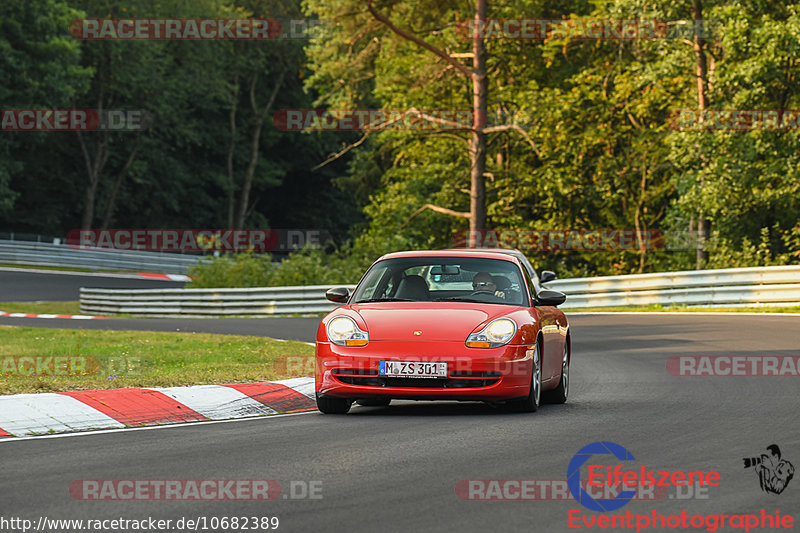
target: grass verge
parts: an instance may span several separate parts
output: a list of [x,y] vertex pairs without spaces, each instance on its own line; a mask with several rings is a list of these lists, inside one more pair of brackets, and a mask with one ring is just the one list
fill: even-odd
[[155,387],[271,381],[307,375],[313,372],[313,346],[301,342],[255,337],[194,333],[47,329],[0,326],[0,394],[8,394],[136,387]]
[[11,313],[48,314],[76,315],[80,314],[80,303],[77,301],[61,301],[57,302],[8,302],[0,303],[0,311]]
[[6,263],[0,263],[0,268],[10,268],[28,270],[44,270],[66,272],[89,273],[107,273],[130,274],[136,274],[140,271],[132,270],[108,269],[100,269],[79,267],[67,266],[57,266],[42,264],[28,264]]
[[9,268],[29,270],[43,270],[62,271],[73,272],[90,273],[98,271],[87,268],[77,267],[67,267],[47,265],[28,264],[6,263],[0,263],[0,268]]

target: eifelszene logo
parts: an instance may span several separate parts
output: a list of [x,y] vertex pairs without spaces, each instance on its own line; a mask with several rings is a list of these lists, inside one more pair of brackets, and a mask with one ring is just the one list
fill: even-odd
[[793,476],[794,472],[794,468],[792,464],[782,458],[780,448],[776,443],[766,447],[770,454],[763,454],[759,457],[743,458],[744,468],[753,468],[758,476],[761,489],[765,492],[775,494],[781,494],[789,483]]
[[568,465],[567,476],[568,488],[577,502],[591,510],[603,512],[619,509],[628,503],[635,495],[635,491],[621,491],[614,499],[593,499],[580,485],[580,468],[595,454],[613,454],[619,461],[631,461],[635,460],[634,456],[622,446],[612,442],[604,441],[602,442],[595,442],[581,448],[573,457]]
[[[695,487],[718,486],[720,482],[720,474],[716,471],[652,470],[642,464],[626,470],[623,464],[608,466],[597,463],[597,459],[591,460],[594,456],[601,455],[612,456],[622,463],[635,461],[633,454],[621,445],[606,440],[592,443],[580,449],[570,461],[567,471],[567,484],[573,498],[584,507],[602,513],[619,509],[635,498],[637,487]],[[581,485],[581,466],[587,464],[587,487],[606,487],[610,489],[620,487],[630,490],[615,491],[603,498],[593,498]]]

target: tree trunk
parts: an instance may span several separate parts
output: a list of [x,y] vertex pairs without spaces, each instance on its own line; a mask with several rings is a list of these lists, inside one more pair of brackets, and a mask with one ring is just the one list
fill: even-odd
[[638,273],[644,273],[645,260],[647,249],[647,243],[642,239],[645,228],[643,228],[642,214],[645,204],[647,169],[646,162],[643,162],[642,171],[642,176],[640,184],[639,199],[636,206],[634,214],[634,224],[637,237],[637,245],[639,249],[639,264]]
[[108,229],[111,222],[111,219],[114,213],[116,200],[121,185],[125,178],[129,169],[135,160],[139,147],[140,138],[141,132],[137,132],[134,145],[124,166],[118,174],[111,192],[108,199],[103,219],[100,226],[101,229]]
[[274,103],[285,77],[285,70],[280,74],[266,105],[259,115],[256,103],[255,94],[257,76],[255,74],[250,86],[250,101],[253,112],[256,117],[256,122],[253,128],[250,147],[251,155],[249,163],[245,173],[245,177],[241,193],[236,229],[243,229],[249,206],[249,198],[253,180],[259,158],[259,152],[260,138],[264,121]]
[[[366,0],[366,7],[373,17],[395,33],[437,55],[470,79],[473,91],[473,125],[468,145],[471,163],[470,176],[470,231],[485,229],[486,222],[486,205],[485,182],[486,160],[486,122],[488,91],[488,82],[486,74],[486,51],[481,32],[476,31],[473,36],[473,68],[470,69],[459,62],[447,52],[432,45],[409,32],[397,27],[385,16],[376,10],[371,0]],[[486,19],[487,0],[475,0],[475,18],[478,27],[483,27]],[[517,125],[514,129],[522,133],[536,151],[535,145],[521,128]],[[506,125],[502,130],[509,129]]]
[[229,115],[229,122],[230,142],[228,147],[227,162],[227,178],[228,182],[227,199],[227,229],[233,228],[235,209],[235,186],[234,163],[233,165],[237,130],[236,125],[236,117],[239,94],[239,71],[237,67],[234,77],[234,88],[232,98],[232,106]]
[[81,230],[90,230],[94,219],[95,204],[97,187],[104,167],[108,159],[109,155],[107,147],[107,139],[104,137],[97,142],[95,153],[93,158],[89,153],[89,148],[83,138],[81,132],[77,132],[79,142],[86,167],[88,181],[85,192],[84,208],[82,217]]
[[92,181],[90,177],[90,183],[87,185],[85,193],[85,202],[81,225],[81,230],[90,230],[94,216],[94,209],[96,190],[96,181]]
[[[90,230],[94,219],[96,193],[101,174],[108,158],[108,141],[106,132],[96,132],[96,146],[94,158],[89,154],[89,148],[80,131],[77,131],[77,136],[86,168],[88,181],[85,192],[84,208],[82,217],[81,230]],[[100,81],[98,91],[96,108],[99,115],[102,116],[104,100],[104,85],[103,81],[104,65],[102,61],[98,67],[98,77]]]
[[[693,44],[696,57],[696,73],[698,97],[698,106],[701,116],[708,104],[707,85],[708,81],[707,74],[707,61],[705,49],[705,41],[702,34],[703,10],[701,0],[693,0],[694,38]],[[704,216],[702,210],[698,213],[697,226],[696,269],[703,269],[708,262],[708,253],[705,249],[705,243],[710,223]],[[699,185],[702,189],[705,182],[701,173]]]
[[[485,184],[486,158],[486,135],[483,130],[486,125],[488,92],[488,83],[486,73],[486,53],[484,40],[476,31],[473,37],[473,72],[471,76],[473,95],[473,130],[470,137],[469,148],[471,167],[470,179],[471,183],[470,192],[470,231],[478,231],[486,229],[486,197]],[[486,0],[475,0],[475,19],[481,27],[485,22],[487,9]]]

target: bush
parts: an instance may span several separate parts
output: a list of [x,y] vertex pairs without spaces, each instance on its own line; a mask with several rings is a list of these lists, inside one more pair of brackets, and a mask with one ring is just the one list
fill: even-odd
[[194,278],[188,288],[255,287],[271,286],[275,268],[269,255],[257,255],[250,253],[242,253],[234,256],[225,256],[203,259],[200,263],[189,270],[189,275]]
[[761,228],[759,241],[756,243],[745,237],[737,244],[723,237],[717,232],[713,232],[706,246],[709,253],[709,261],[706,268],[712,269],[796,264],[800,255],[800,225],[788,230],[782,230],[777,224],[770,228]]
[[349,285],[357,283],[366,269],[377,258],[354,253],[350,247],[339,251],[329,253],[319,250],[305,250],[292,254],[280,263],[272,263],[271,256],[246,253],[204,260],[188,272],[194,278],[189,288],[215,288],[319,285]]

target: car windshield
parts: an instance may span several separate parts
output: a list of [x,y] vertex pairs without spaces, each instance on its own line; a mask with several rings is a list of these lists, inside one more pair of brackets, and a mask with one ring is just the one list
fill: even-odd
[[510,261],[497,259],[458,257],[417,257],[388,259],[380,261],[373,266],[355,290],[352,303],[403,301],[454,301],[515,305],[525,305],[527,295],[522,277],[517,265]]

